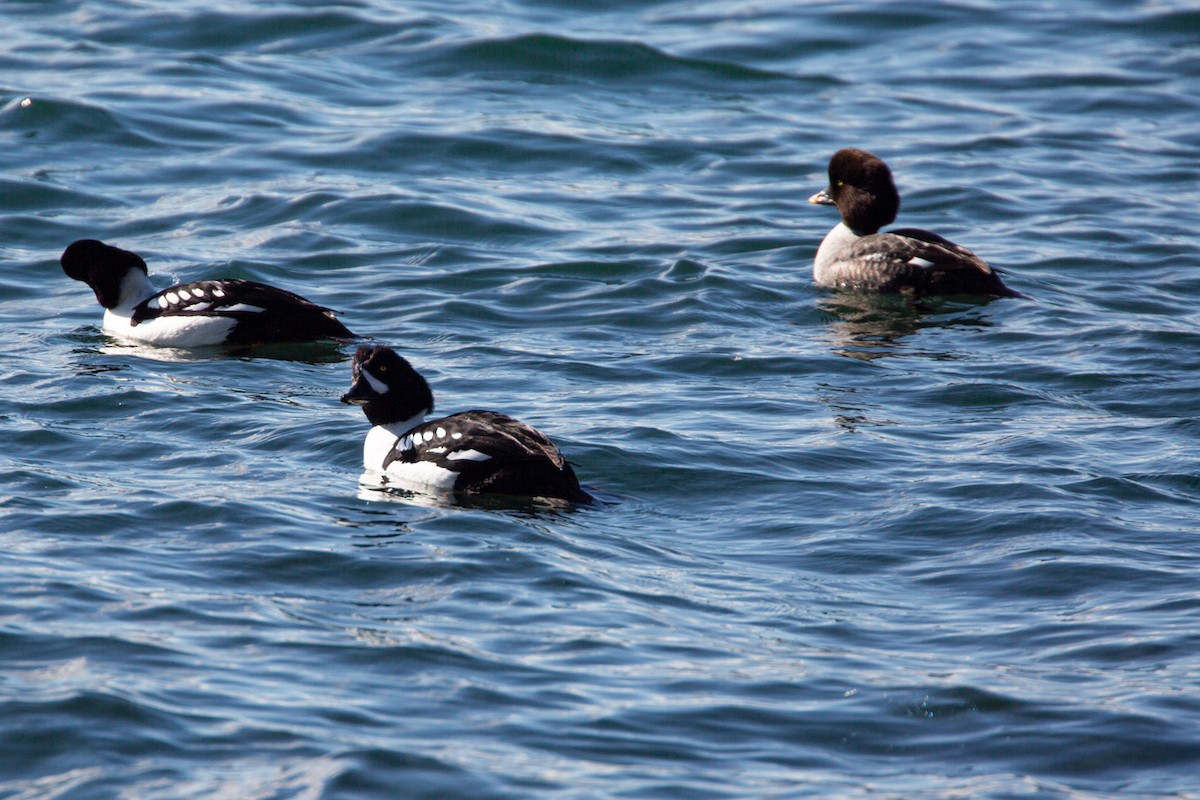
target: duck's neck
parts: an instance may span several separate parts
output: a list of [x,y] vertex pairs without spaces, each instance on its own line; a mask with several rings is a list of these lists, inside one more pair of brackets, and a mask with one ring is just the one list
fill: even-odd
[[422,411],[402,421],[376,425],[398,438],[403,435],[413,428],[423,423],[429,411]]
[[121,317],[130,317],[135,307],[148,298],[155,294],[156,290],[145,272],[140,269],[129,269],[122,279],[119,290],[119,301],[109,312]]

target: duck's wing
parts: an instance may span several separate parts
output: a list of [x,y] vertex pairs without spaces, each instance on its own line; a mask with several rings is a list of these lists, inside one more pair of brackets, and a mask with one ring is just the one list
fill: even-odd
[[549,438],[533,427],[498,412],[471,410],[422,424],[399,438],[381,465],[386,472],[392,464],[398,474],[406,469],[406,465],[422,463],[456,474],[454,485],[455,491],[471,493],[487,492],[512,495],[556,497],[574,501],[586,501],[588,495],[581,490],[572,468]]
[[984,261],[971,251],[936,234],[919,229],[906,228],[860,237],[847,249],[846,260],[869,278],[871,288],[887,291],[896,291],[917,296],[965,294],[1007,296],[1021,296],[1004,285],[997,273]]
[[198,316],[232,318],[239,324],[234,330],[238,341],[264,341],[284,339],[298,339],[353,335],[336,317],[332,310],[314,303],[290,291],[252,281],[237,279],[220,279],[180,284],[161,291],[142,302],[133,311],[131,325],[136,325],[163,317]]
[[382,465],[385,470],[392,462],[431,461],[444,468],[460,472],[467,462],[478,464],[488,462],[499,464],[544,460],[560,470],[566,463],[558,449],[549,438],[533,427],[498,412],[471,410],[422,424],[400,437]]
[[968,249],[930,231],[914,228],[899,228],[880,235],[896,237],[906,246],[909,253],[908,260],[916,259],[929,262],[931,266],[941,269],[955,269],[974,270],[987,275],[995,274],[993,269],[982,259]]

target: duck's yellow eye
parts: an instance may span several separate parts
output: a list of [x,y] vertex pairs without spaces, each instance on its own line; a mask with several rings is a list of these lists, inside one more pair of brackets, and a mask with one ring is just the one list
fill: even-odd
[[838,187],[840,187],[844,186],[844,182],[842,181],[838,181],[837,184]]
[[386,365],[381,365],[378,369],[380,373],[384,373],[387,372],[388,368]]

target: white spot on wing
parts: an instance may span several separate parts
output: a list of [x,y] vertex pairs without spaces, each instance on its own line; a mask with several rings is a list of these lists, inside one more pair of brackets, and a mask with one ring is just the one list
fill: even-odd
[[242,303],[238,303],[226,307],[225,310],[230,311],[253,312],[261,312],[265,310],[261,307],[255,306],[250,304]]
[[463,450],[456,450],[447,455],[447,460],[458,460],[483,461],[489,460],[492,458],[489,454],[473,449],[467,449]]
[[444,438],[446,435],[446,430],[442,427],[439,426],[436,430],[436,436],[439,438]]
[[192,296],[189,290],[185,289],[180,289],[177,293],[179,298],[184,301],[188,301],[191,300]]
[[225,296],[225,292],[218,286],[214,286],[212,289],[212,293],[214,297],[220,298]]
[[934,262],[918,257],[911,257],[907,263],[914,266],[922,268],[928,268],[933,266]]
[[426,430],[421,434],[424,441],[427,442],[431,441],[433,437],[433,431]]
[[455,431],[450,434],[451,438],[457,440],[462,438],[463,434],[459,431]]
[[164,296],[169,304],[174,305],[179,302],[179,296],[174,292],[169,292]]

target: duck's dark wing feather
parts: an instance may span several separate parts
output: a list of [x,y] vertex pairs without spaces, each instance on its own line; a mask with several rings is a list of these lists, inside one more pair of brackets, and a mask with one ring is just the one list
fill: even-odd
[[227,339],[231,343],[249,343],[269,341],[291,341],[330,337],[352,337],[353,333],[337,320],[333,311],[286,290],[253,281],[233,279],[194,282],[173,286],[150,297],[134,309],[131,324],[135,325],[161,317],[184,316],[212,316],[230,318],[238,321]]
[[587,500],[571,467],[551,440],[535,428],[498,412],[479,410],[471,410],[422,424],[401,436],[381,466],[385,469],[393,462],[429,462],[458,474],[454,490],[471,493],[485,492],[527,496],[556,497],[576,501]]
[[900,228],[891,230],[888,234],[902,239],[912,250],[914,257],[930,261],[938,268],[976,270],[986,275],[993,275],[993,268],[971,251],[939,235],[926,230],[914,228]]
[[871,272],[877,276],[883,290],[901,291],[921,295],[954,294],[982,294],[1012,296],[1017,294],[1006,287],[990,265],[966,248],[929,231],[913,228],[900,228],[888,232],[863,236],[852,244],[845,257],[850,262],[869,264]]

